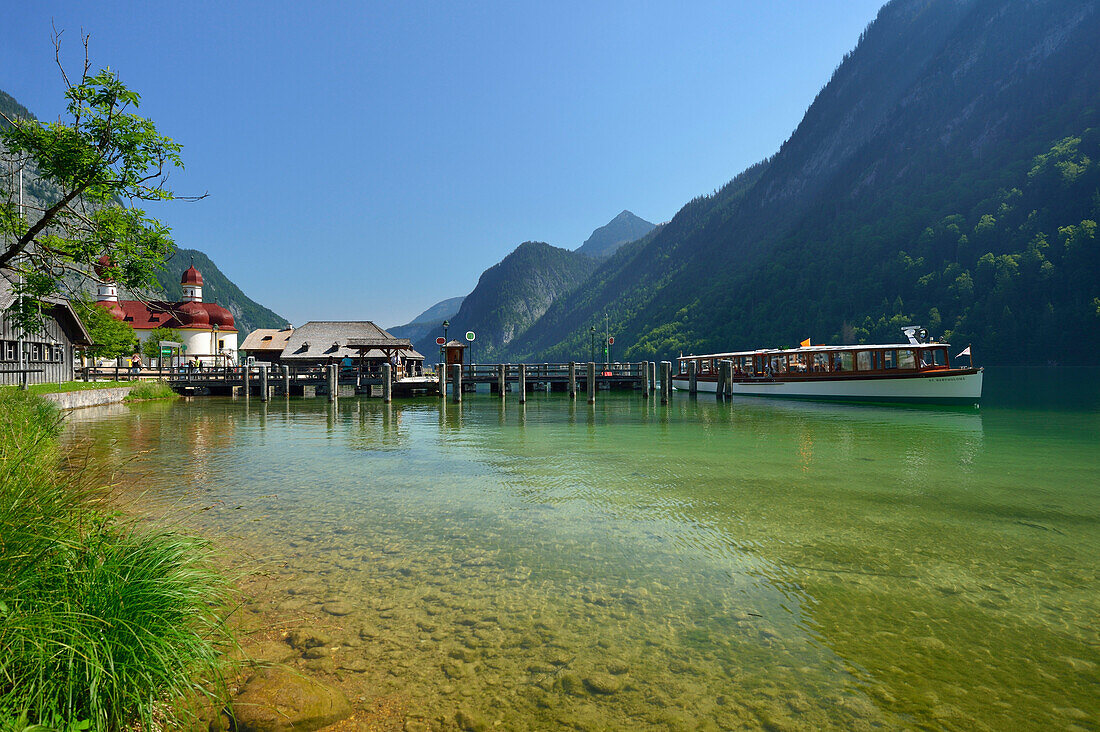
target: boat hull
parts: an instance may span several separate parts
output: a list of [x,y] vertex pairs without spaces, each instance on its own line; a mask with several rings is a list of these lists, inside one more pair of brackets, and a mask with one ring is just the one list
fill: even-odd
[[[942,374],[921,374],[892,377],[861,378],[857,377],[786,379],[767,379],[735,380],[732,391],[735,396],[763,396],[780,398],[891,403],[976,404],[981,400],[983,373],[981,369],[965,369]],[[717,392],[717,380],[713,378],[697,378],[697,390],[703,392]],[[689,388],[689,379],[683,375],[673,376],[673,385],[681,391]]]

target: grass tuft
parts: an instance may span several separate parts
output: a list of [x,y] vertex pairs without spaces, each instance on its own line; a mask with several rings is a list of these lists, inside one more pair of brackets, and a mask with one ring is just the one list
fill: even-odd
[[60,472],[56,438],[62,421],[55,407],[41,398],[19,392],[0,391],[0,710],[0,730],[19,729],[39,724],[58,729],[85,729],[112,732],[136,726],[151,730],[173,723],[179,698],[201,691],[220,675],[220,656],[231,641],[224,624],[230,586],[212,565],[210,548],[202,541],[172,533],[140,530],[133,522],[97,510],[92,491],[80,483],[83,471]]
[[123,400],[127,402],[160,399],[175,399],[179,397],[164,381],[144,381],[137,384]]

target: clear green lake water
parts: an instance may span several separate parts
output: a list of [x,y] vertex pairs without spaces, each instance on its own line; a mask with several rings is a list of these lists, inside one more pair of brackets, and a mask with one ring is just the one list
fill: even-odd
[[374,693],[408,696],[411,728],[483,723],[502,729],[1098,729],[1100,722],[1100,375],[1096,371],[988,372],[982,409],[852,406],[746,398],[725,402],[678,393],[667,408],[634,394],[601,394],[594,408],[559,394],[533,394],[526,405],[480,393],[458,405],[430,397],[384,405],[378,399],[344,398],[333,408],[325,399],[206,399],[82,410],[71,416],[67,440],[124,462],[119,484],[240,552],[242,567],[265,578],[265,612],[335,627],[338,660],[356,659]]

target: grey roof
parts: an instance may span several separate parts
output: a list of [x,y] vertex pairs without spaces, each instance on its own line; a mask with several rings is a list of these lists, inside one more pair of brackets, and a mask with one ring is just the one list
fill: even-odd
[[[54,315],[59,321],[63,319],[68,321],[72,343],[76,345],[88,346],[92,345],[92,337],[72,307],[68,299],[61,297],[45,297],[40,300],[54,306]],[[0,270],[0,311],[5,311],[13,304],[16,299],[10,270]]]
[[[366,345],[389,345],[406,350],[404,357],[423,360],[423,356],[412,349],[410,340],[396,338],[370,321],[311,321],[293,331],[280,358],[285,361],[306,360],[310,361],[359,357],[360,349],[348,345],[349,341]],[[384,354],[380,350],[372,349],[362,355],[369,359],[385,359]]]
[[348,338],[346,345],[351,348],[363,349],[376,348],[408,348],[412,345],[410,339],[386,338]]

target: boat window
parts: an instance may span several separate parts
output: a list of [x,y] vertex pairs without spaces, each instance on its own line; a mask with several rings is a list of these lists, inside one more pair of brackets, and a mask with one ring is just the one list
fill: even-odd
[[772,373],[785,373],[787,370],[787,359],[786,355],[773,355],[770,359],[770,369]]
[[916,369],[916,364],[915,351],[912,349],[898,349],[898,368],[903,369]]
[[883,369],[897,369],[897,352],[893,349],[882,351],[883,365]]
[[849,351],[843,351],[833,354],[833,371],[839,371],[841,372],[853,370],[853,354]]
[[710,373],[712,369],[711,366],[713,360],[708,359],[701,361],[700,373]]
[[809,358],[809,354],[803,353],[790,355],[790,371],[796,373],[806,373],[808,370]]
[[812,355],[813,361],[813,370],[816,372],[825,372],[829,370],[829,357],[827,353],[816,353]]
[[859,351],[857,354],[856,361],[858,370],[863,371],[873,370],[875,368],[874,359],[874,352],[870,351]]
[[942,348],[931,349],[932,361],[933,365],[937,367],[946,367],[947,363],[947,358],[946,349]]

